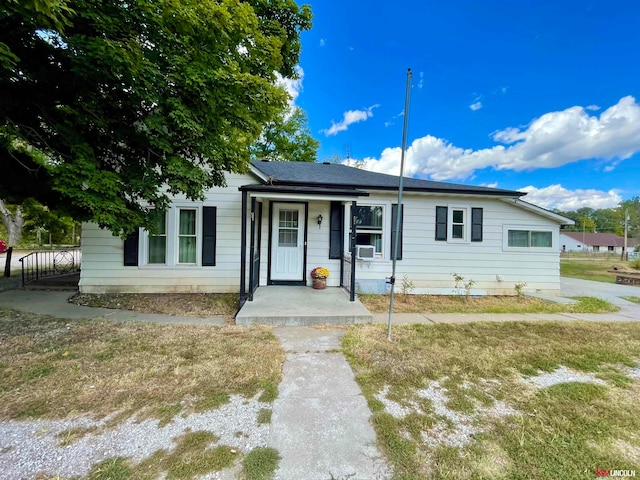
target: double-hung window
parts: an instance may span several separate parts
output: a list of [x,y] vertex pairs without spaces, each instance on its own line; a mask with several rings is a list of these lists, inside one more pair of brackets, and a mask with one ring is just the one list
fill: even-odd
[[466,220],[467,212],[466,208],[451,208],[451,239],[466,240]]
[[456,243],[479,242],[483,242],[483,208],[478,207],[456,206],[450,206],[436,206],[435,215],[435,240]]
[[370,206],[357,206],[353,209],[352,214],[355,218],[356,232],[356,245],[369,245],[375,247],[375,254],[379,257],[383,255],[384,241],[383,229],[384,221],[384,208],[380,205],[374,205]]
[[147,231],[140,229],[128,236],[123,245],[123,266],[153,266],[163,265],[167,267],[187,266],[200,267],[212,267],[216,265],[217,207],[199,204],[189,205],[185,204],[172,206],[164,213],[153,213],[151,220],[154,226]]

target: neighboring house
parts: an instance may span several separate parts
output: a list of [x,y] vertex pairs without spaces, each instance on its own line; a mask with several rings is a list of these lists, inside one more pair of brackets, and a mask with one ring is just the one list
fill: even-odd
[[142,229],[124,241],[93,224],[84,224],[82,238],[83,263],[79,288],[84,293],[124,292],[240,292],[242,302],[247,296],[250,301],[256,287],[270,285],[311,285],[310,271],[317,266],[327,267],[331,273],[326,286],[355,286],[356,292],[386,292],[389,287],[386,279],[391,276],[391,252],[393,239],[398,236],[397,284],[405,277],[414,284],[413,293],[455,294],[453,272],[474,281],[472,294],[514,294],[516,283],[526,282],[528,291],[559,292],[559,226],[573,221],[521,200],[522,192],[405,178],[401,228],[396,232],[398,177],[372,172],[337,164],[292,162],[253,162],[248,174],[227,174],[227,186],[210,190],[201,203],[176,198],[166,214],[158,218],[158,234],[150,235]]
[[621,254],[624,249],[624,237],[619,236],[611,233],[566,232],[564,230],[560,235],[561,252],[581,252],[604,253],[610,253]]

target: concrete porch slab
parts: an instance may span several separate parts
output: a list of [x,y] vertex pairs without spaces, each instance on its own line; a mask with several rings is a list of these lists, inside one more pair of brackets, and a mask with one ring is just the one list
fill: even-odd
[[286,286],[267,286],[257,288],[252,302],[247,301],[236,316],[236,325],[242,325],[261,324],[266,325],[290,326],[325,325],[345,325],[372,322],[372,315],[357,299],[350,303],[348,293],[341,288],[331,287],[321,290],[315,290],[310,287]]

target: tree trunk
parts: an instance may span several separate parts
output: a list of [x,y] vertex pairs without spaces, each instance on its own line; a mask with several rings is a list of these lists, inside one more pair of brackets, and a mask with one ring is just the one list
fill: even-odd
[[6,206],[3,200],[0,199],[0,214],[2,217],[2,221],[8,233],[7,246],[15,246],[20,239],[21,238],[24,220],[21,206],[17,205],[15,214],[12,214]]

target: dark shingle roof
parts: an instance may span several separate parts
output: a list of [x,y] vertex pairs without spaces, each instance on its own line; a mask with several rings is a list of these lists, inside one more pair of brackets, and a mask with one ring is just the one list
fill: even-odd
[[[294,185],[319,185],[332,188],[339,187],[344,188],[384,190],[398,190],[399,176],[384,174],[338,164],[299,162],[272,162],[256,161],[251,164],[264,175],[270,178],[271,184]],[[404,182],[404,189],[408,191],[418,191],[444,193],[475,194],[516,197],[523,196],[523,192],[486,187],[439,182],[405,177]]]

